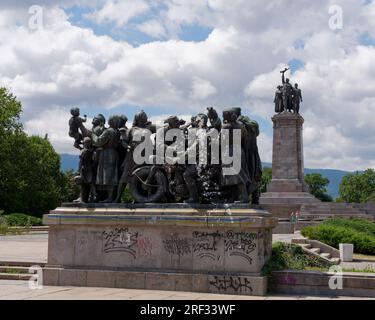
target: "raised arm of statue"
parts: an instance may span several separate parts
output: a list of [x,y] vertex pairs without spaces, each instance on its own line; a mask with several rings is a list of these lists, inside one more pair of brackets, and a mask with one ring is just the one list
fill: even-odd
[[285,81],[285,72],[286,71],[282,72],[281,80],[283,83],[284,85]]
[[285,84],[285,72],[289,70],[289,68],[286,68],[282,71],[279,72],[282,74],[282,83]]

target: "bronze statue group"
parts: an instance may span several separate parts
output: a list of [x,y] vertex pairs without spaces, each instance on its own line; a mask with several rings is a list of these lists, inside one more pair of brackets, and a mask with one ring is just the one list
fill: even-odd
[[276,90],[274,102],[275,104],[275,111],[278,115],[283,112],[292,112],[296,114],[299,114],[300,107],[300,103],[303,102],[302,92],[299,88],[297,83],[295,83],[294,87],[290,84],[290,80],[285,78],[285,72],[290,69],[286,68],[284,70],[279,72],[282,74],[282,85],[279,85]]
[[[262,172],[261,162],[258,151],[257,140],[259,133],[258,123],[241,114],[241,108],[224,109],[222,121],[214,108],[207,108],[207,112],[195,115],[188,124],[176,116],[171,116],[166,119],[163,126],[159,128],[148,120],[147,114],[143,111],[136,114],[130,129],[126,126],[128,119],[123,115],[116,115],[109,117],[107,126],[104,116],[100,114],[94,117],[91,130],[85,128],[86,116],[82,119],[78,108],[73,108],[71,112],[72,116],[69,122],[69,134],[74,140],[74,147],[81,149],[79,168],[79,173],[75,179],[81,188],[80,198],[74,201],[84,203],[120,203],[125,189],[128,185],[134,202],[139,203],[153,203],[157,202],[170,203],[184,202],[189,203],[232,203],[237,202],[258,204],[260,193],[259,189]],[[167,149],[173,142],[166,139],[157,139],[158,136],[164,138],[169,130],[180,130],[184,137],[188,136],[188,131],[193,128],[198,128],[200,133],[216,129],[219,139],[224,128],[228,133],[236,130],[240,132],[241,137],[240,156],[241,166],[238,173],[231,175],[222,174],[225,165],[220,162],[216,163],[196,164],[162,163],[148,163],[140,164],[135,162],[134,151],[141,142],[134,137],[141,136],[151,139],[154,146],[154,152]],[[187,149],[197,146],[186,138]],[[235,147],[232,142],[229,146],[229,153]],[[198,141],[202,137],[197,134],[194,139]],[[198,158],[200,150],[196,150]],[[212,156],[208,151],[208,159]]]

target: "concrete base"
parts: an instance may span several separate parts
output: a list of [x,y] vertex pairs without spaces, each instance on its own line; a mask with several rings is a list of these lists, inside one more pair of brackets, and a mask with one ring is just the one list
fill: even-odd
[[299,271],[289,270],[287,271],[276,271],[272,273],[272,292],[276,293],[285,294],[316,295],[340,296],[363,297],[375,297],[375,274],[357,273],[352,273],[346,272],[342,275],[342,279],[338,281],[339,275],[334,273],[311,271]]
[[204,274],[178,273],[168,272],[120,271],[56,268],[46,267],[44,270],[44,284],[55,286],[68,286],[121,288],[134,289],[155,290],[197,292],[222,294],[245,295],[264,296],[267,291],[267,277],[256,275],[236,274],[238,275]]
[[263,208],[271,213],[273,216],[286,219],[290,218],[292,212],[294,213],[301,210],[301,207],[306,204],[310,204],[312,205],[319,204],[322,202],[316,198],[308,192],[268,192],[262,194],[260,199],[260,203]]
[[[277,224],[277,218],[272,217],[268,212],[244,206],[191,207],[185,206],[146,207],[122,206],[83,206],[75,207],[71,205],[59,208],[44,216],[44,224],[50,226],[49,237],[48,260],[44,282],[49,285],[114,286],[124,288],[149,288],[174,290],[196,291],[195,281],[203,283],[199,292],[261,295],[265,292],[266,282],[260,275],[261,269],[271,254],[272,246],[272,230]],[[127,286],[128,281],[135,281],[136,284]]]

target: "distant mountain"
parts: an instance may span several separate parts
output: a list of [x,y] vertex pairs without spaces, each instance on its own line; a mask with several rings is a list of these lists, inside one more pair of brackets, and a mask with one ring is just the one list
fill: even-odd
[[67,171],[71,170],[76,171],[78,170],[79,158],[79,156],[77,155],[64,154],[60,154],[60,166],[62,171]]
[[[341,181],[342,177],[349,173],[349,172],[339,170],[329,169],[311,169],[305,168],[305,174],[314,173],[320,173],[323,177],[328,178],[330,182],[327,189],[329,194],[335,199],[338,195],[339,185]],[[70,170],[77,171],[78,167],[79,159],[78,155],[62,154],[60,155],[61,161],[61,171],[68,171]],[[263,167],[272,167],[271,163],[263,163]]]
[[[305,168],[304,173],[306,174],[317,173],[328,179],[330,182],[327,188],[328,194],[332,196],[334,199],[338,197],[339,186],[341,181],[342,177],[346,175],[351,172],[349,172],[340,170],[330,169],[313,169]],[[265,167],[272,167],[271,163],[263,163],[264,168]]]
[[338,197],[339,193],[339,187],[342,177],[348,174],[349,172],[339,170],[329,169],[305,169],[305,174],[314,173],[320,173],[323,177],[327,178],[330,182],[327,188],[328,194],[330,194],[334,199]]

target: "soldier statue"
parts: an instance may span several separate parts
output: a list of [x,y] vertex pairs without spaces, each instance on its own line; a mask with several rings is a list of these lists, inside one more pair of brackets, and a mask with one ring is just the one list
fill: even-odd
[[294,113],[299,114],[300,107],[300,103],[303,102],[302,93],[301,88],[300,90],[297,83],[295,83],[293,97],[293,107]]
[[285,79],[285,72],[289,70],[289,68],[286,68],[282,71],[279,72],[282,74],[282,85],[283,83],[282,91],[282,95],[284,110],[286,110],[290,112],[293,110],[293,98],[294,90],[291,84],[289,78]]

